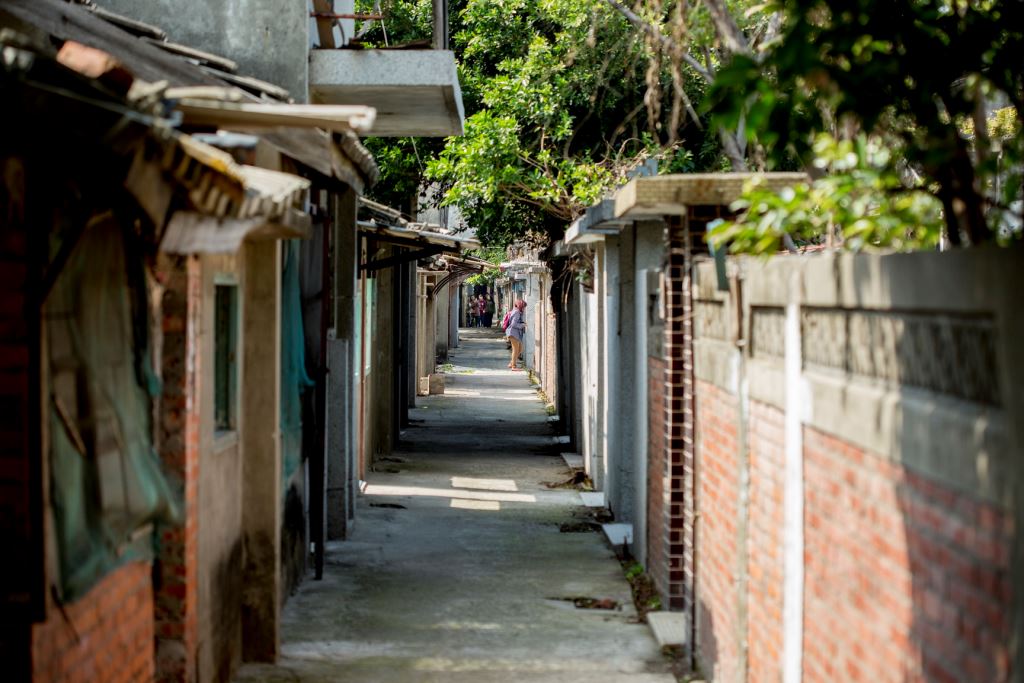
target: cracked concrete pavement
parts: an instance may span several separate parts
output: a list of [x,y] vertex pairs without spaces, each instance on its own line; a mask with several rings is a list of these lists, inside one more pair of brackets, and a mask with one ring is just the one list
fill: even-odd
[[[349,540],[329,543],[323,581],[306,580],[284,607],[281,656],[276,665],[245,664],[235,681],[275,683],[279,681],[385,683],[471,682],[670,683],[675,680],[646,624],[639,623],[621,567],[599,533],[561,533],[559,525],[588,517],[575,490],[549,489],[543,483],[566,480],[570,473],[550,443],[552,434],[544,407],[523,372],[506,370],[506,349],[496,330],[463,330],[461,347],[453,351],[445,395],[419,397],[397,452],[369,475],[365,493],[359,497],[355,530]],[[615,600],[617,610],[576,609],[573,597]]]

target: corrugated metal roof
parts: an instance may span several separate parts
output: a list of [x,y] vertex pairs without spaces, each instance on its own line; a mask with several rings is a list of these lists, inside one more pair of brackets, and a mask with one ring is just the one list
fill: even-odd
[[359,221],[358,226],[360,233],[400,244],[429,244],[443,247],[455,253],[480,248],[480,243],[474,239],[462,239],[438,233],[383,225],[371,222]]

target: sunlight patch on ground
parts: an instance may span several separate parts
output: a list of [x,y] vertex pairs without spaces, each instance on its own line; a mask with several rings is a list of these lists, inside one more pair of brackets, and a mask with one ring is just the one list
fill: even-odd
[[450,503],[450,507],[456,509],[478,510],[487,511],[499,511],[502,505],[496,501],[486,501],[458,499],[453,499]]
[[507,502],[536,503],[537,499],[535,495],[530,494],[481,491],[467,491],[426,487],[370,484],[366,488],[365,495],[372,496],[437,497],[467,500]]
[[483,490],[515,492],[519,490],[514,480],[510,479],[490,479],[456,476],[451,478],[451,484],[453,488],[460,489],[474,489]]
[[436,624],[431,628],[439,630],[454,630],[495,631],[500,630],[505,627],[500,623],[477,622],[469,622],[447,621]]
[[638,673],[640,669],[636,665],[625,667],[613,659],[558,657],[560,658],[511,659],[479,657],[472,658],[424,657],[416,660],[413,669],[417,671],[430,672],[449,672],[453,673],[468,672],[515,672],[517,680],[524,680],[518,677],[529,673],[536,674],[554,672],[605,672],[618,669],[622,673]]
[[476,397],[481,396],[481,392],[477,391],[468,390],[460,389],[446,388],[444,395],[449,396]]

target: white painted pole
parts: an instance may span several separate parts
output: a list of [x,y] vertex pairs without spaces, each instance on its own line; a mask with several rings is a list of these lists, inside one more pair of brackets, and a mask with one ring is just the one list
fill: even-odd
[[784,526],[784,574],[783,615],[784,634],[783,653],[783,683],[799,683],[802,677],[803,611],[804,574],[803,453],[802,433],[803,395],[801,384],[802,362],[799,291],[797,285],[790,289],[790,300],[786,307],[785,332],[785,433]]

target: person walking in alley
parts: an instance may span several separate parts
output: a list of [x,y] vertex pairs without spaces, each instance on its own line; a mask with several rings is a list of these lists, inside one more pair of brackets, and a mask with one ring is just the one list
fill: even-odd
[[486,302],[485,325],[488,328],[492,327],[494,315],[496,311],[495,303],[493,297],[489,295]]
[[517,370],[517,361],[522,349],[522,340],[526,329],[525,314],[526,302],[521,299],[516,302],[506,329],[506,334],[511,344],[511,358],[508,366],[510,369]]
[[484,295],[480,294],[477,301],[477,327],[483,327],[486,313],[486,303]]

